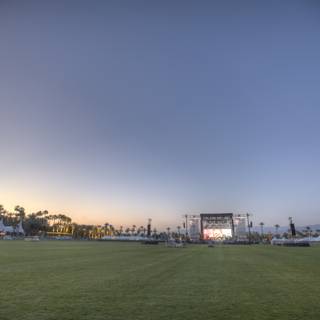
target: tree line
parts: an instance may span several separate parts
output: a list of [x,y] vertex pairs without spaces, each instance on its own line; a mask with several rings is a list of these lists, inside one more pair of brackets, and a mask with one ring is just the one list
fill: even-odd
[[[22,219],[23,228],[26,236],[70,236],[75,239],[99,239],[105,236],[138,236],[147,237],[147,228],[144,226],[137,226],[133,224],[131,227],[127,227],[121,226],[117,228],[113,225],[107,222],[102,225],[97,225],[79,224],[72,221],[71,217],[64,214],[50,214],[47,209],[27,214],[25,208],[19,205],[15,206],[13,211],[6,210],[3,205],[0,205],[0,218],[6,226],[11,226],[16,227]],[[151,237],[159,239],[165,238],[169,235],[163,232],[158,233],[156,228],[154,228],[151,233]]]

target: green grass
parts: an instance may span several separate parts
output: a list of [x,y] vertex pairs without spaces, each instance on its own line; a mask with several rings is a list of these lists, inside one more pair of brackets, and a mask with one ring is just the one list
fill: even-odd
[[167,319],[256,319],[320,319],[320,246],[308,248],[288,248],[265,246],[225,246],[210,248],[203,246],[192,246],[175,249],[162,246],[145,246],[140,244],[95,242],[45,242],[31,243],[20,241],[0,241],[0,320],[33,319],[71,320],[90,319],[142,319],[146,320]]

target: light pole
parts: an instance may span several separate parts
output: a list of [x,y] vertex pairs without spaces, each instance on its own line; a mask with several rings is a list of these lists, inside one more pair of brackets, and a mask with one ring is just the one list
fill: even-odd
[[185,223],[186,229],[185,227],[186,233],[186,240],[188,236],[188,216],[186,213],[185,218]]
[[150,238],[151,236],[151,225],[152,219],[149,218],[148,220],[147,231],[147,237]]
[[252,222],[249,221],[250,214],[248,212],[246,215],[247,219],[248,233],[249,243],[251,243],[251,232]]
[[169,240],[170,234],[170,227],[167,227],[167,242]]
[[295,238],[296,234],[295,226],[293,222],[293,218],[291,217],[289,217],[289,221],[291,233],[293,238]]

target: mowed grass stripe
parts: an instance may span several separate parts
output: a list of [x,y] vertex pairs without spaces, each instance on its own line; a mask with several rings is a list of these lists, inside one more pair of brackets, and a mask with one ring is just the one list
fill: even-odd
[[0,246],[0,319],[160,319],[202,319],[203,317],[221,319],[269,319],[273,318],[290,319],[319,319],[320,309],[317,302],[320,295],[320,277],[319,272],[320,248],[282,248],[266,246],[237,247],[233,246],[218,246],[214,248],[196,245],[181,249],[167,248],[163,246],[147,246],[129,243],[79,242],[48,242],[31,243],[1,241]]

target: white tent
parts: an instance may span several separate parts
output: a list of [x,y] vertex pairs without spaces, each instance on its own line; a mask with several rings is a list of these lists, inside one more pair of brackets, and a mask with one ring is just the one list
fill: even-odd
[[21,219],[17,227],[16,226],[16,230],[15,230],[17,234],[25,234],[22,224],[22,220]]
[[22,220],[21,219],[17,227],[15,228],[12,226],[5,226],[3,222],[3,219],[1,219],[0,222],[0,232],[6,233],[9,234],[17,233],[18,234],[25,234],[22,224]]
[[5,226],[4,232],[7,233],[14,233],[14,227],[10,226]]

